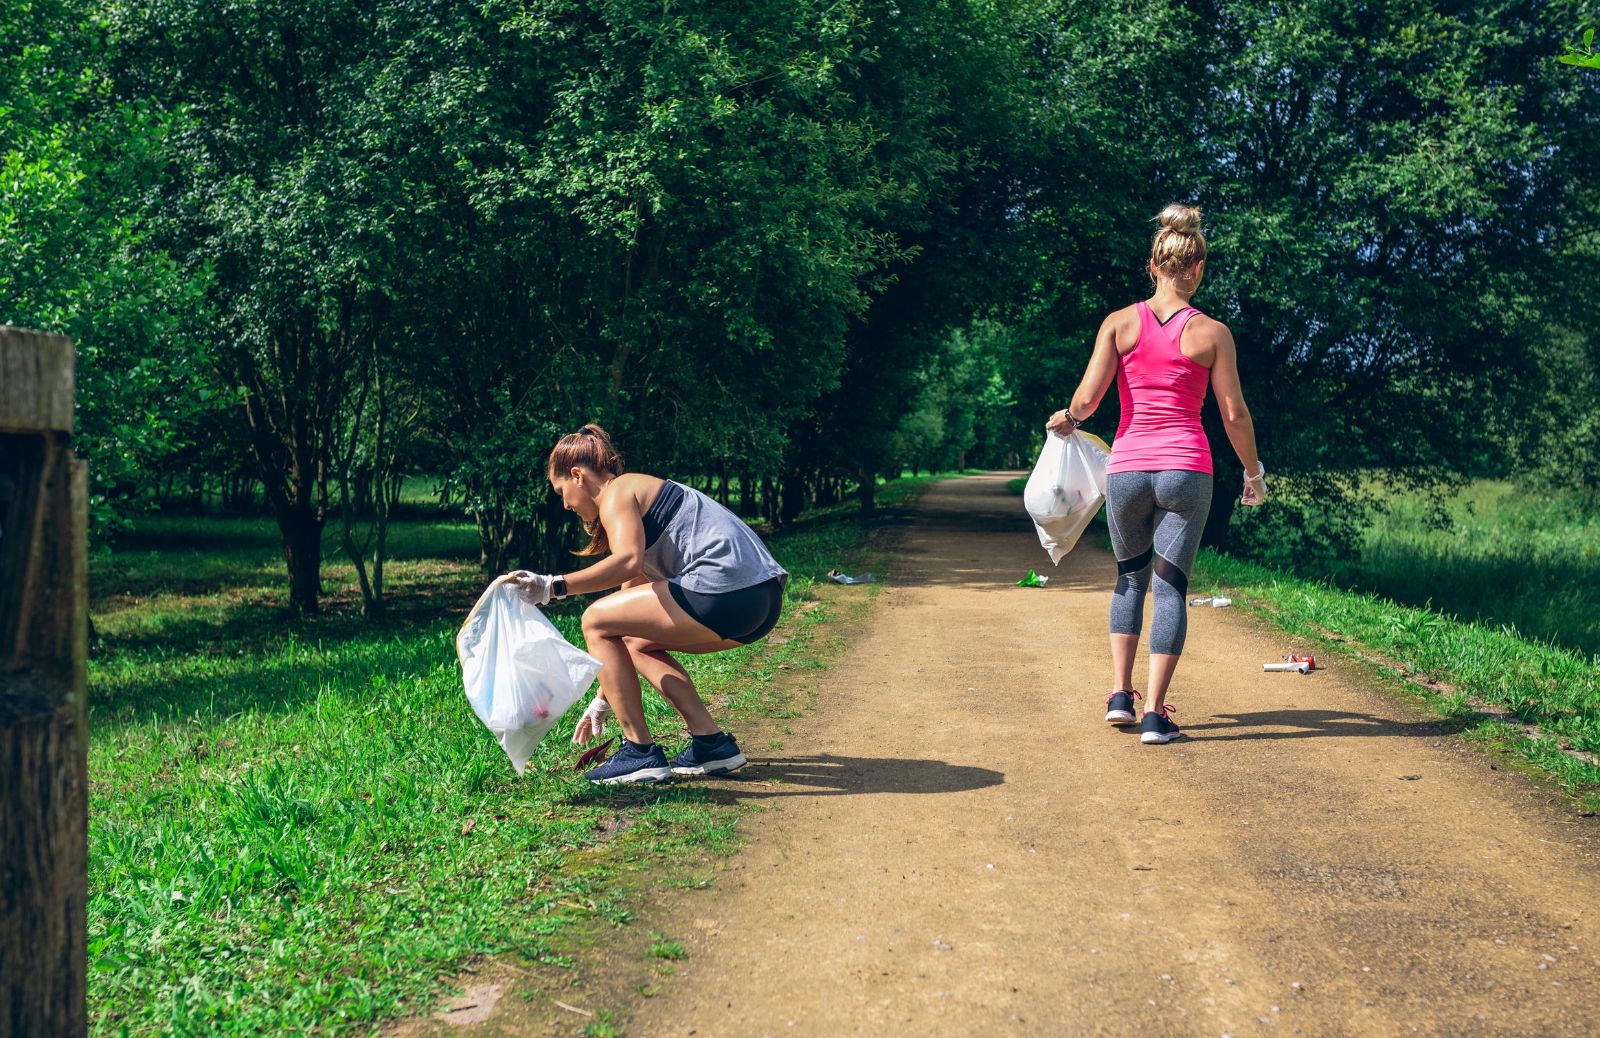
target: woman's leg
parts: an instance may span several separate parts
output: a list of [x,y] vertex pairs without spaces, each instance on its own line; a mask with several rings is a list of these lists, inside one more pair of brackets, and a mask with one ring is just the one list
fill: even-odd
[[1134,659],[1142,626],[1145,596],[1150,584],[1155,502],[1154,489],[1149,472],[1120,472],[1107,476],[1107,516],[1118,572],[1110,610],[1110,642],[1113,670],[1113,691],[1131,690]]
[[1209,510],[1213,483],[1209,474],[1176,470],[1158,473],[1155,480],[1157,507],[1153,544],[1154,604],[1150,636],[1148,709],[1159,713],[1186,639],[1188,576],[1192,569]]
[[[690,735],[703,736],[716,734],[720,729],[699,696],[690,677],[683,667],[666,649],[647,639],[629,637],[624,639],[636,671],[668,701],[682,718]],[[700,651],[718,651],[725,646],[718,642],[717,648]]]
[[664,581],[620,590],[593,603],[583,614],[582,627],[588,651],[602,663],[599,676],[601,692],[616,714],[626,739],[641,744],[653,743],[642,709],[642,691],[634,659],[626,640],[631,637],[678,651],[711,652],[733,647],[739,643],[727,641],[689,616],[672,598]]

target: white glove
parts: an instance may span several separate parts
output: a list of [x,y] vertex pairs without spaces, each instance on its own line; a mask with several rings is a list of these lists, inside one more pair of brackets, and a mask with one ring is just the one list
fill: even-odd
[[1240,503],[1247,506],[1258,506],[1266,501],[1265,469],[1264,464],[1258,461],[1257,472],[1253,475],[1247,471],[1244,474],[1244,485]]
[[522,599],[536,606],[546,606],[551,600],[554,576],[536,574],[529,571],[518,570],[509,574]]
[[611,708],[602,695],[597,694],[583,714],[575,730],[572,742],[577,745],[582,745],[599,737],[604,725],[604,715],[611,712]]

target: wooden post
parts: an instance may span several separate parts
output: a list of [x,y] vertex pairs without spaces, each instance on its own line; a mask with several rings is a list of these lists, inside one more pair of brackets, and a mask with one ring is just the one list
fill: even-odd
[[85,1035],[87,806],[86,611],[86,470],[71,452],[75,351],[68,338],[0,326],[0,1038]]

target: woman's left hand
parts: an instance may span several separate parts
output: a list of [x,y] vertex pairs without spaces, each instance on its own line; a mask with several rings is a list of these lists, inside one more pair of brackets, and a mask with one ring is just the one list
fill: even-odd
[[1267,496],[1264,465],[1258,464],[1257,472],[1253,475],[1246,472],[1240,503],[1246,506],[1254,507],[1263,504]]

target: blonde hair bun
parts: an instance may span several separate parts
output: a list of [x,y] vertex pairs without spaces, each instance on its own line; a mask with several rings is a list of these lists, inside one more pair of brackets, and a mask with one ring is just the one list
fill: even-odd
[[1201,226],[1201,212],[1196,207],[1174,203],[1167,206],[1157,217],[1160,226],[1152,241],[1151,261],[1161,276],[1178,280],[1189,280],[1194,276],[1193,268],[1207,257],[1207,245]]
[[1174,203],[1167,206],[1158,217],[1158,221],[1162,228],[1186,234],[1196,234],[1201,232],[1201,211],[1195,207]]

